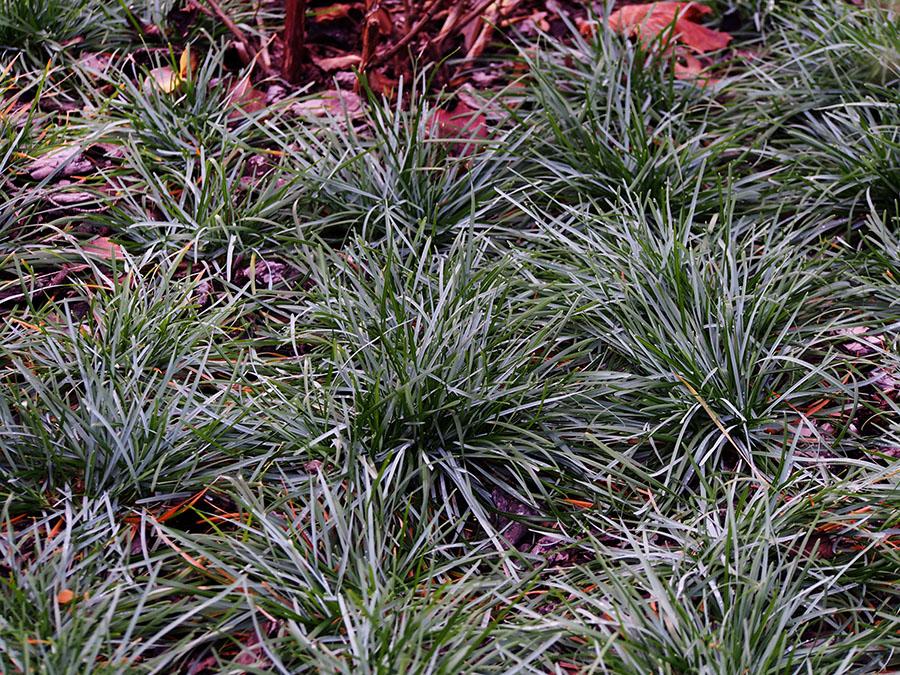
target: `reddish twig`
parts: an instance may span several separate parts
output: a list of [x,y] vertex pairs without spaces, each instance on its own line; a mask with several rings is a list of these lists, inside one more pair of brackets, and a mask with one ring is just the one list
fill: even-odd
[[460,5],[455,5],[451,10],[444,24],[436,37],[429,41],[423,50],[432,47],[435,53],[440,53],[444,41],[452,32],[461,30],[474,20],[482,17],[485,11],[492,3],[496,3],[498,0],[482,0],[481,3],[464,15],[461,16],[461,9]]
[[[251,39],[247,35],[231,18],[222,8],[216,0],[202,0],[209,6],[213,13],[235,37],[237,45],[237,51],[241,59],[245,66],[257,65],[259,54]],[[272,74],[270,70],[264,62],[259,66],[267,76]],[[197,6],[202,8],[200,4],[194,3]]]
[[483,23],[479,30],[476,38],[466,55],[465,60],[468,62],[480,57],[483,53],[494,32],[494,25],[500,16],[500,10],[498,5],[494,2],[486,11],[483,18]]
[[483,0],[482,2],[464,16],[458,23],[453,26],[452,30],[460,30],[468,25],[472,21],[480,17],[487,8],[493,3],[499,2],[496,0]]
[[[255,57],[256,51],[247,36],[243,31],[220,6],[216,0],[204,0],[209,6],[213,12],[242,45],[251,59]],[[244,64],[249,65],[249,61]]]
[[189,0],[187,7],[188,10],[195,9],[199,11],[205,15],[211,18],[217,18],[214,12],[205,6],[201,4],[196,0]]
[[366,0],[365,6],[366,11],[362,33],[362,39],[360,68],[363,72],[375,65],[377,49],[382,33],[381,17],[378,15],[381,10],[380,0]]
[[432,3],[423,11],[423,15],[419,20],[397,43],[387,50],[375,56],[369,64],[369,68],[382,64],[394,56],[412,41],[412,40],[425,26],[432,18],[442,3],[441,0],[432,0]]
[[285,80],[292,83],[296,83],[300,81],[302,60],[305,54],[306,14],[306,0],[286,0],[286,18],[284,38],[284,57],[282,67],[282,74]]
[[432,47],[438,52],[444,41],[456,24],[462,14],[463,6],[460,2],[452,6],[448,12],[444,22],[436,37],[430,40],[426,45],[425,49]]

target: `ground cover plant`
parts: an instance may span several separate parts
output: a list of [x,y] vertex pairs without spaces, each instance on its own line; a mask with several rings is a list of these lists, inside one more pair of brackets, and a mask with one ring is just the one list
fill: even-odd
[[893,0],[745,0],[650,4],[520,0],[306,2],[295,0],[0,0],[0,672],[79,673],[889,673],[900,669],[900,10]]

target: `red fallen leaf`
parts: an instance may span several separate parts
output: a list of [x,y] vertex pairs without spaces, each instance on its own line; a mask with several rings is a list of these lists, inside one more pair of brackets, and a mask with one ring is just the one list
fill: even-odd
[[248,113],[258,112],[266,107],[266,98],[265,94],[254,88],[250,81],[249,76],[245,76],[236,82],[231,88],[228,95],[228,103],[240,109],[234,111],[229,115],[232,117],[239,116],[241,111]]
[[83,246],[84,252],[93,254],[99,257],[110,260],[117,258],[121,259],[124,257],[122,248],[113,242],[107,237],[100,236],[94,239]]
[[266,668],[272,664],[262,648],[259,636],[252,634],[246,640],[242,640],[244,646],[235,660],[236,664],[251,666],[255,666],[259,668]]
[[575,20],[576,27],[581,35],[586,38],[591,38],[594,36],[597,22],[580,17],[576,17]]
[[64,605],[70,603],[74,598],[74,592],[67,588],[60,591],[57,595],[57,603]]
[[698,59],[692,55],[688,54],[682,54],[683,64],[678,60],[675,64],[675,75],[680,79],[691,79],[698,78],[703,70],[702,65]]
[[566,503],[577,507],[581,509],[590,509],[594,506],[592,502],[587,501],[583,500],[573,499],[566,498],[561,500]]
[[209,656],[202,658],[196,658],[186,670],[186,675],[198,675],[203,672],[212,671],[218,663],[216,656]]
[[684,45],[699,53],[717,50],[725,48],[732,38],[729,34],[707,28],[694,21],[712,12],[709,7],[693,2],[656,2],[646,4],[628,5],[617,10],[609,16],[609,25],[613,30],[631,36],[636,36],[646,43],[651,41],[661,34],[671,30],[673,41]]
[[815,557],[826,560],[832,559],[835,554],[835,548],[833,540],[827,535],[816,535],[804,544],[804,553],[810,557]]
[[683,50],[677,50],[676,54],[677,56],[674,66],[675,75],[678,79],[689,80],[695,80],[701,85],[714,84],[717,80],[704,74],[704,66],[698,58],[691,54]]
[[377,94],[383,95],[388,98],[393,98],[394,94],[399,84],[399,80],[389,76],[381,69],[375,69],[367,72],[367,82],[370,89]]
[[474,109],[462,101],[458,101],[452,110],[436,109],[433,118],[435,123],[437,134],[440,138],[484,138],[488,136],[487,124],[485,115]]

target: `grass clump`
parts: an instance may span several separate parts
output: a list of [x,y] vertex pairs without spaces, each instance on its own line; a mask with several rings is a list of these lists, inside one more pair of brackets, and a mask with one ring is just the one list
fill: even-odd
[[2,447],[7,494],[32,494],[37,500],[41,491],[73,486],[85,494],[138,497],[176,491],[214,478],[220,462],[237,461],[245,444],[253,445],[241,421],[246,413],[235,402],[234,381],[237,371],[226,356],[222,368],[215,363],[223,357],[218,344],[223,336],[217,324],[229,317],[229,306],[210,307],[204,319],[198,309],[195,283],[173,282],[171,266],[153,277],[131,271],[122,281],[103,280],[99,289],[80,288],[84,297],[43,309],[28,321],[20,320],[8,325],[4,340],[4,372],[0,415],[3,419]]
[[0,7],[0,47],[7,51],[16,51],[27,56],[50,55],[62,51],[68,43],[76,39],[100,42],[106,36],[111,16],[99,4],[84,0],[67,1],[61,0],[4,0]]

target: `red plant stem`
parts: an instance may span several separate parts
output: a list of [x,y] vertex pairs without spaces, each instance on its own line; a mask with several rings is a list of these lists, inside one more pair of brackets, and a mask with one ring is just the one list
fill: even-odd
[[299,83],[301,76],[301,68],[305,52],[306,16],[306,0],[285,0],[286,16],[284,39],[284,56],[282,66],[282,77],[290,83]]
[[375,56],[369,65],[374,66],[382,64],[398,53],[402,49],[421,31],[442,4],[439,0],[433,0],[431,4],[424,10],[424,14],[420,20],[392,47],[386,51]]

